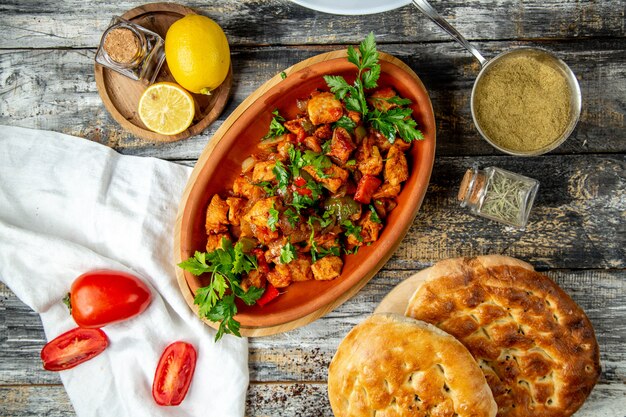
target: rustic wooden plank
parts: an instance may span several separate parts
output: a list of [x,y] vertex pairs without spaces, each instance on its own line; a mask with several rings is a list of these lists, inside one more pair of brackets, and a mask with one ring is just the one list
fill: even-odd
[[[326,384],[295,384],[280,383],[271,385],[259,384],[252,384],[249,390],[247,401],[247,416],[268,416],[285,415],[297,417],[302,416],[332,416],[332,411],[329,404],[326,389]],[[626,386],[614,384],[615,385],[597,385],[587,401],[573,417],[615,417],[624,415],[624,401],[626,401]]]
[[[383,269],[360,293],[328,315],[302,328],[275,336],[250,339],[250,380],[256,382],[289,381],[308,382],[325,381],[327,377],[327,368],[338,345],[350,329],[371,313],[387,293],[396,285],[413,274],[416,270],[397,270]],[[620,383],[626,380],[626,284],[626,270],[559,270],[546,273],[553,279],[584,309],[594,326],[600,346],[603,371],[601,378],[602,383]],[[0,363],[4,364],[0,376],[0,385],[15,384],[59,384],[58,374],[44,371],[40,366],[39,351],[46,341],[38,315],[32,313],[4,286],[0,284],[1,301],[0,306]]]
[[[233,96],[219,120],[201,135],[179,142],[160,144],[144,141],[124,131],[107,113],[96,91],[93,73],[93,50],[0,50],[0,123],[62,132],[90,139],[115,148],[123,153],[167,159],[197,159],[203,148],[222,122],[238,104],[268,79],[289,66],[313,55],[334,49],[338,46],[317,46],[313,47],[268,47],[245,49],[233,48],[234,77]],[[624,115],[626,111],[626,44],[621,40],[593,40],[534,44],[553,50],[570,64],[579,77],[583,94],[583,112],[578,126],[570,139],[552,153],[613,153],[626,151]],[[480,137],[473,125],[469,107],[469,99],[474,78],[479,70],[477,63],[453,42],[431,44],[385,45],[380,48],[399,57],[415,70],[422,79],[430,93],[436,115],[438,134],[437,155],[485,155],[500,154]],[[486,42],[477,44],[489,57],[510,47],[529,45],[529,42]]]
[[[326,389],[326,384],[322,383],[305,384],[301,383],[276,383],[274,384],[251,384],[248,391],[246,405],[246,416],[251,417],[276,416],[304,417],[317,416],[332,416],[332,411],[329,404]],[[0,406],[4,417],[28,417],[32,416],[63,417],[76,416],[62,385],[51,386],[0,386]],[[606,385],[602,384],[595,387],[587,401],[573,417],[615,417],[624,415],[624,403],[626,399],[626,387],[622,384],[616,384]]]
[[0,386],[0,406],[1,414],[6,417],[37,417],[41,416],[52,417],[68,417],[76,415],[67,395],[62,385],[49,385],[29,386],[16,385],[12,386]]
[[[184,4],[213,18],[222,25],[231,43],[235,45],[286,44],[324,44],[354,42],[373,29],[387,42],[406,42],[412,40],[440,41],[449,39],[447,35],[410,5],[397,10],[375,15],[359,16],[339,16],[316,12],[284,0],[229,0],[217,2],[190,1]],[[623,21],[625,5],[622,1],[578,2],[559,0],[542,0],[483,2],[476,0],[435,1],[436,8],[469,39],[511,39],[591,37],[623,37],[625,33]],[[116,2],[67,0],[62,2],[29,0],[5,0],[0,5],[0,46],[4,48],[74,48],[95,47],[112,16],[122,14],[127,10],[142,4],[142,1],[122,1]]]

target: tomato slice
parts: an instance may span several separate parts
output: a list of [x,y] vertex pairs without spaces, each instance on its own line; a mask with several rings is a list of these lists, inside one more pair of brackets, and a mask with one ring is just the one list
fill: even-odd
[[85,273],[76,278],[71,287],[70,296],[70,303],[71,313],[76,323],[81,327],[97,328],[131,318],[143,312],[151,302],[151,293],[145,283],[135,276],[124,272],[109,270],[97,270]]
[[169,345],[164,351],[160,359],[156,370],[152,388],[152,395],[157,404],[165,406],[179,405],[185,397],[189,388],[194,373],[197,355],[195,348],[191,344],[182,341],[178,341]]
[[40,355],[43,362],[44,369],[51,371],[59,371],[72,368],[100,354],[108,345],[108,339],[105,333],[100,329],[90,329],[78,327],[62,334],[49,342],[43,348]]

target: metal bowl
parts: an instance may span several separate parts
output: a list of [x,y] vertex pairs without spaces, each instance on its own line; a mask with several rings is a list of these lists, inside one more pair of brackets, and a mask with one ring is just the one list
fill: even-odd
[[[483,138],[494,147],[502,152],[512,155],[519,156],[534,156],[544,154],[560,146],[572,133],[580,117],[582,97],[579,84],[575,75],[566,63],[551,53],[545,50],[537,48],[523,47],[504,52],[491,59],[484,64],[475,81],[471,95],[471,111],[473,120],[476,127]],[[558,69],[564,76],[567,82],[570,92],[570,118],[566,127],[562,134],[550,144],[536,150],[526,151],[512,150],[503,147],[489,137],[479,123],[476,114],[475,101],[477,88],[485,74],[489,73],[490,68],[496,63],[508,58],[519,55],[528,55],[539,58],[543,63],[547,63],[554,68]],[[513,119],[511,122],[516,123]]]

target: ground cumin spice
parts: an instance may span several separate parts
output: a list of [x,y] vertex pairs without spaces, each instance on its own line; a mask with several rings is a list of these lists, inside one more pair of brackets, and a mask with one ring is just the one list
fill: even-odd
[[481,78],[476,86],[474,101],[476,121],[484,133],[499,146],[508,150],[526,152],[542,149],[555,142],[566,131],[571,116],[570,104],[571,94],[565,74],[558,68],[536,56],[524,54],[516,54],[494,63]]
[[137,58],[140,48],[140,42],[137,35],[129,29],[120,27],[116,27],[108,32],[104,41],[103,48],[112,60],[118,63],[129,64]]

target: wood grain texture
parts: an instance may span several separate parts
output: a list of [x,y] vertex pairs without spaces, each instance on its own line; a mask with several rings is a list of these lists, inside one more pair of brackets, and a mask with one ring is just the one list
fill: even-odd
[[[594,325],[600,345],[603,371],[600,382],[576,417],[625,417],[626,401],[626,128],[623,120],[626,113],[626,3],[622,0],[590,1],[540,0],[515,1],[443,0],[434,2],[436,8],[488,57],[514,46],[539,46],[553,51],[573,68],[583,93],[583,114],[570,140],[547,156],[522,159],[501,155],[481,139],[470,120],[469,97],[478,66],[470,55],[410,5],[387,13],[365,16],[334,16],[305,9],[286,0],[228,0],[213,2],[194,0],[184,4],[220,22],[231,44],[234,77],[232,95],[222,116],[201,135],[175,143],[153,144],[124,131],[105,110],[96,90],[93,68],[95,49],[112,16],[142,5],[143,1],[7,0],[0,2],[0,123],[65,132],[104,144],[126,154],[157,157],[192,166],[226,117],[254,90],[292,64],[318,54],[358,43],[370,31],[376,32],[379,49],[399,57],[418,74],[429,91],[437,120],[437,154],[431,182],[421,209],[408,234],[389,262],[359,293],[322,319],[284,334],[250,340],[250,384],[246,416],[331,416],[326,391],[327,368],[340,341],[353,326],[365,318],[394,286],[421,269],[448,257],[499,253],[524,259],[555,280],[585,311]],[[57,374],[41,370],[39,353],[46,340],[39,318],[0,283],[0,416],[71,416],[75,415]],[[473,164],[492,165],[537,178],[541,183],[528,228],[524,233],[475,217],[457,205],[456,192],[462,173]]]
[[[372,29],[386,42],[425,41],[449,40],[448,36],[411,6],[376,15],[339,17],[310,10],[284,0],[228,0],[216,2],[194,1],[184,2],[189,7],[218,21],[232,44],[251,45],[342,44],[346,42],[358,42]],[[626,7],[622,1],[612,0],[596,2],[586,1],[542,0],[482,2],[478,0],[445,0],[434,2],[435,6],[445,18],[470,40],[552,38],[625,37],[624,12]],[[4,0],[0,6],[0,45],[6,48],[75,48],[94,47],[112,16],[141,5],[142,1],[97,2],[37,0]]]
[[[82,137],[111,146],[126,154],[158,157],[164,159],[197,159],[206,144],[229,114],[259,86],[291,65],[322,52],[333,50],[338,46],[291,47],[232,48],[233,82],[232,96],[220,118],[201,135],[183,141],[155,146],[152,142],[140,139],[123,130],[106,111],[97,93],[93,71],[94,50],[0,50],[0,123],[57,131]],[[530,45],[544,47],[554,52],[571,66],[579,79],[583,96],[583,109],[580,122],[570,138],[551,154],[577,153],[622,153],[626,151],[626,127],[624,119],[626,112],[626,43],[621,40],[591,40],[575,42],[480,42],[476,44],[490,57],[507,48]],[[472,86],[479,69],[477,62],[454,42],[433,43],[393,44],[381,46],[383,50],[399,58],[415,71],[428,89],[435,112],[438,136],[437,155],[496,155],[501,154],[483,140],[473,126],[469,101]]]
[[[283,416],[298,417],[323,416],[332,416],[326,393],[326,385],[321,383],[290,383],[260,384],[252,383],[249,388],[247,398],[247,417]],[[61,384],[42,387],[14,386],[0,387],[0,407],[2,407],[4,417],[33,417],[38,416],[57,417],[69,417],[76,416]],[[609,385],[600,384],[594,388],[588,400],[573,417],[623,417],[623,406],[626,399],[626,391],[623,386]]]

